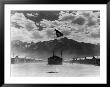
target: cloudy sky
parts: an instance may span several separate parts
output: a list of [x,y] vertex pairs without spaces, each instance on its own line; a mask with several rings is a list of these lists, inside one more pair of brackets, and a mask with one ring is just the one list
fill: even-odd
[[95,44],[100,43],[100,12],[98,11],[77,10],[67,11],[32,11],[17,11],[13,10],[12,12],[11,10],[11,40],[20,40],[24,42],[29,42],[34,41],[32,42],[46,41],[53,40],[55,37],[55,32],[54,30],[56,29],[63,33],[64,35],[64,37],[75,40],[79,42],[82,42]]

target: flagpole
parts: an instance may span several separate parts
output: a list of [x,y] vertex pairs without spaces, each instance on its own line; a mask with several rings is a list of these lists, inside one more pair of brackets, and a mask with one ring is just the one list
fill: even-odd
[[[53,50],[53,57],[54,55],[54,50],[55,46],[54,48],[55,44],[54,43]],[[55,39],[55,32],[54,34],[54,41]],[[55,30],[54,29],[54,31],[55,31]]]
[[[57,68],[56,70],[57,67],[55,65],[55,71],[53,72],[57,72]],[[55,31],[54,36],[54,41],[55,39],[56,31],[54,30]],[[54,51],[55,45],[54,43],[54,45],[53,52],[56,52]],[[54,56],[55,56],[55,55],[54,54]]]

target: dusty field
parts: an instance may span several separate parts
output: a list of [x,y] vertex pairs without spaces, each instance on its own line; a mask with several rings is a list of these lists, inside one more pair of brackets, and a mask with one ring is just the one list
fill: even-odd
[[20,76],[18,77],[24,76],[29,77],[29,76],[33,77],[31,76],[36,77],[90,77],[88,76],[92,77],[96,76],[100,76],[100,66],[89,65],[85,64],[74,64],[76,63],[72,64],[68,63],[63,63],[63,65],[47,65],[47,63],[45,62],[41,62],[37,63],[25,63],[15,64],[11,64],[11,76]]

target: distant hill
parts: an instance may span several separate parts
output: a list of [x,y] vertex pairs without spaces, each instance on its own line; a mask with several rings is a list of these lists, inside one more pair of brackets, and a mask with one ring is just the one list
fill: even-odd
[[100,44],[95,45],[95,44],[86,43],[82,42],[78,42],[74,40],[66,38],[65,36],[64,38],[47,41],[40,42],[36,43],[32,42],[30,43],[24,42],[17,40],[15,40],[11,42],[11,46],[12,50],[18,54],[19,55],[21,54],[22,55],[34,57],[37,56],[41,58],[48,57],[52,55],[52,54],[53,49],[56,53],[56,54],[60,55],[60,51],[62,50],[63,51],[63,55],[66,57],[79,56],[83,57],[84,56],[88,56],[99,55],[100,53]]

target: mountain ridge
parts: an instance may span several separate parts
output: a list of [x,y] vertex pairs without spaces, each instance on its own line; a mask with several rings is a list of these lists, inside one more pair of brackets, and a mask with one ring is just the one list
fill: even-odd
[[16,51],[20,53],[22,52],[27,54],[31,55],[32,52],[33,55],[37,54],[35,55],[39,55],[41,56],[49,54],[51,57],[51,55],[53,51],[53,50],[57,53],[55,54],[60,54],[58,53],[62,50],[65,55],[67,54],[69,57],[70,55],[77,56],[93,56],[100,55],[100,44],[97,45],[89,43],[80,42],[74,41],[76,40],[69,39],[65,37],[64,38],[51,40],[50,41],[46,41],[34,43],[34,42],[29,43],[16,40],[17,41],[12,41],[11,44],[11,49]]

